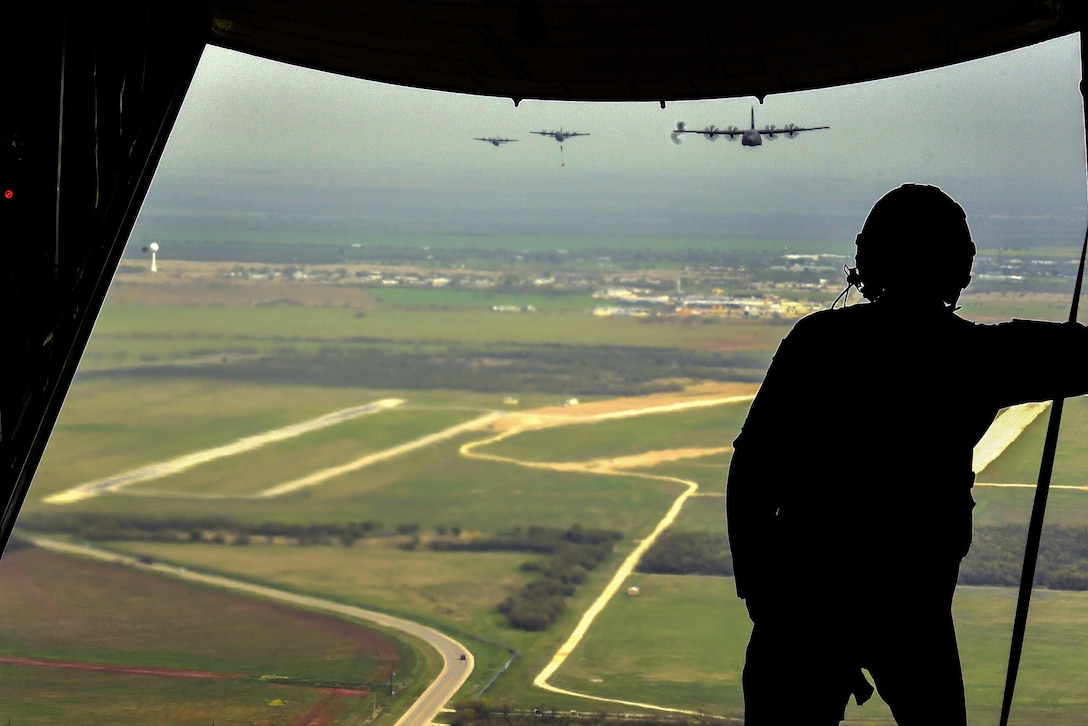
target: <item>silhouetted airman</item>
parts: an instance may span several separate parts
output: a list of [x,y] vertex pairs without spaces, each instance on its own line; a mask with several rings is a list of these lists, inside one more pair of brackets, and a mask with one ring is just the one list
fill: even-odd
[[957,316],[955,305],[970,280],[975,248],[963,209],[938,187],[908,184],[889,192],[875,204],[857,237],[856,264],[846,277],[869,302],[815,313],[799,321],[780,345],[735,444],[727,485],[727,519],[738,595],[745,599],[753,624],[743,676],[746,726],[832,725],[842,720],[851,693],[862,704],[873,692],[861,669],[867,669],[900,726],[967,723],[964,690],[951,608],[960,562],[972,544],[972,450],[1004,406],[1088,393],[1088,330],[1078,324],[1023,321],[979,325]]

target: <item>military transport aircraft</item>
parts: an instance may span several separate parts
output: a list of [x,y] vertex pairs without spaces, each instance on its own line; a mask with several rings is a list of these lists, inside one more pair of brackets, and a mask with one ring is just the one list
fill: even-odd
[[474,140],[477,140],[487,142],[497,147],[504,143],[515,142],[519,140],[515,139],[512,139],[497,137],[474,137]]
[[580,136],[586,136],[590,135],[589,133],[575,132],[569,132],[565,131],[561,128],[557,131],[532,131],[529,133],[546,136],[550,136],[560,143],[561,161],[561,166],[565,166],[565,160],[562,159],[563,147],[563,142],[568,138]]
[[687,129],[683,121],[679,121],[675,130],[670,134],[674,143],[681,144],[681,134],[688,133],[700,134],[712,141],[722,135],[731,141],[739,137],[743,146],[761,146],[764,136],[773,139],[781,135],[793,138],[803,131],[829,129],[829,126],[806,127],[800,127],[793,124],[788,124],[779,130],[774,124],[760,129],[756,129],[754,119],[754,105],[751,109],[751,125],[749,129],[742,129],[732,126],[722,129],[712,125],[698,130]]
[[579,136],[586,136],[590,135],[589,133],[571,132],[567,132],[561,128],[557,131],[531,131],[530,133],[552,137],[557,141],[561,143],[568,138]]

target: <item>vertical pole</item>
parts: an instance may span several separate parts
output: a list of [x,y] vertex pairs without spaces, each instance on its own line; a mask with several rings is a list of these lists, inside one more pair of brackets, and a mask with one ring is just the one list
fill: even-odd
[[[1023,569],[1020,584],[1000,720],[1000,726],[1007,726],[1022,650],[1030,601],[1035,574],[1043,522],[1053,469],[1064,399],[1059,398],[1054,400],[1045,438],[1039,476],[1027,536]],[[1076,322],[1082,287],[1086,255],[1088,251],[1088,227],[1086,229],[1068,322]],[[1084,34],[1081,30],[1080,38],[1081,78],[1080,87],[1083,105],[1084,99],[1086,69],[1088,64]],[[1088,136],[1088,107],[1084,109],[1086,134]]]

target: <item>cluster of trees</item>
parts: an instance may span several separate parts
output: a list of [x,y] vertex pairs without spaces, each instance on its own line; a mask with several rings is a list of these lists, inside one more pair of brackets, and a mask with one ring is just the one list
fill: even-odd
[[[167,542],[190,541],[194,542],[211,541],[222,543],[248,544],[255,536],[269,540],[284,538],[305,545],[338,543],[349,546],[359,539],[389,534],[380,522],[368,521],[316,523],[303,524],[279,522],[244,522],[227,518],[193,517],[146,517],[123,515],[88,513],[66,513],[45,515],[29,513],[18,521],[18,529],[34,532],[65,533],[88,541],[150,541]],[[418,525],[398,525],[394,531],[401,534],[407,529],[418,530]]]
[[[601,395],[624,396],[678,390],[678,384],[666,382],[684,378],[726,381],[761,381],[768,362],[766,353],[756,351],[716,352],[672,350],[639,346],[540,344],[520,344],[501,350],[457,346],[434,349],[403,349],[392,342],[353,344],[347,340],[343,347],[329,346],[312,353],[285,348],[262,355],[231,360],[228,366],[220,362],[197,365],[167,364],[125,368],[124,376],[165,377],[198,377],[227,380],[242,380],[277,385],[305,380],[322,385],[416,390],[438,388],[501,393],[512,391],[541,392],[559,395]],[[85,377],[106,377],[120,375],[117,371],[86,372]],[[482,360],[491,360],[487,376],[479,375]]]
[[[642,559],[637,568],[639,572],[654,574],[732,575],[732,563],[726,534],[706,532],[669,532],[662,536]],[[1026,538],[1026,526],[1021,524],[976,527],[971,551],[961,564],[959,583],[969,585],[1017,587],[1021,578]],[[1088,590],[1088,527],[1048,525],[1041,541],[1035,579],[1035,585],[1054,590]]]
[[[1027,528],[1022,523],[976,528],[971,550],[961,565],[959,583],[973,585],[1019,586],[1022,573]],[[1054,590],[1088,590],[1088,527],[1047,525],[1041,538],[1034,585]]]
[[731,555],[726,534],[701,531],[672,531],[664,533],[643,557],[636,568],[638,572],[650,574],[689,574],[731,576],[733,573]]
[[524,529],[520,527],[495,536],[474,538],[463,541],[449,540],[434,540],[430,546],[436,550],[510,551],[530,552],[545,555],[542,559],[523,563],[520,569],[537,575],[524,586],[520,592],[505,599],[498,607],[512,626],[521,630],[544,631],[565,609],[567,600],[585,580],[590,570],[596,568],[613,550],[615,541],[622,539],[622,533],[614,530],[586,529],[576,524],[567,529],[533,526]]

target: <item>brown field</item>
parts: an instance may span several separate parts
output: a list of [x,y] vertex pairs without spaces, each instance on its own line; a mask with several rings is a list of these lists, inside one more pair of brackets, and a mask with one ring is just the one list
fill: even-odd
[[[0,682],[19,685],[19,698],[6,698],[0,714],[15,723],[49,723],[31,718],[36,700],[60,709],[68,698],[82,703],[73,707],[82,719],[84,708],[115,723],[125,723],[122,712],[154,713],[156,723],[187,723],[186,717],[215,716],[221,702],[220,719],[245,715],[245,722],[257,722],[273,708],[277,723],[315,726],[332,722],[347,709],[372,711],[371,692],[387,684],[394,670],[411,671],[413,657],[392,639],[376,631],[341,619],[149,575],[133,568],[70,558],[38,550],[17,550],[6,553],[0,564],[0,653]],[[61,678],[72,693],[56,700],[51,690]],[[106,694],[111,694],[119,720],[114,720]],[[95,692],[80,694],[84,683]],[[35,698],[35,688],[47,689]]]

